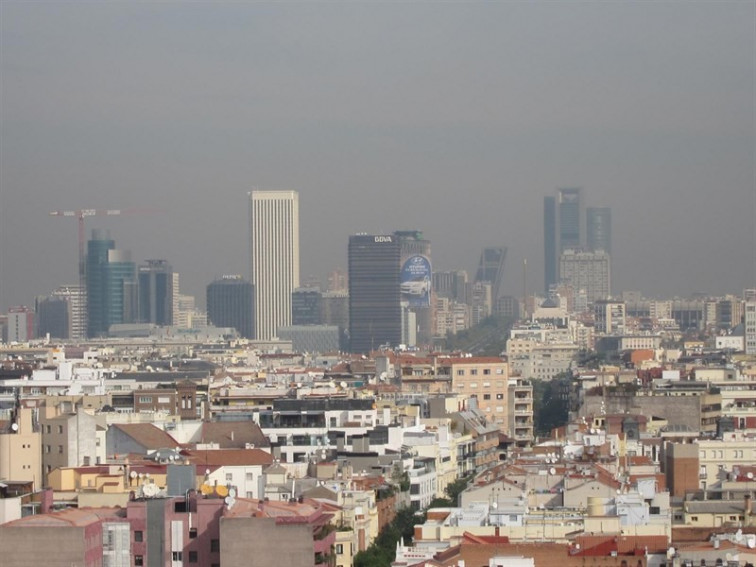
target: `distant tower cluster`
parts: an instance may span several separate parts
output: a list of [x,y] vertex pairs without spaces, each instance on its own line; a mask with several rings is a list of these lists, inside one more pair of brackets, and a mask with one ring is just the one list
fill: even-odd
[[86,279],[88,303],[88,337],[107,336],[111,325],[135,322],[138,302],[136,268],[128,252],[116,249],[114,241],[106,231],[92,230],[92,238],[88,243],[86,262]]
[[433,277],[430,258],[431,242],[425,239],[420,231],[408,230],[380,235],[355,235],[350,237],[348,250],[349,268],[349,317],[350,351],[357,353],[366,353],[387,345],[393,347],[402,344],[413,347],[419,342],[428,343],[433,335],[431,302]]
[[545,196],[544,201],[544,291],[550,295],[560,283],[568,285],[577,293],[584,292],[590,301],[607,298],[611,293],[611,209],[607,207],[588,207],[584,215],[581,188],[563,188],[557,190],[556,196]]

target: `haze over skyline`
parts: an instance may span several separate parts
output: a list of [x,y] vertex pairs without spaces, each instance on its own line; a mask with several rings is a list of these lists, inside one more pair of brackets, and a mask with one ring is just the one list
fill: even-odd
[[756,62],[756,6],[753,2],[661,3],[268,4],[2,2],[0,16],[0,312],[77,281],[76,222],[47,216],[57,209],[152,209],[149,214],[87,220],[87,228],[108,228],[119,249],[131,250],[134,262],[163,257],[181,274],[181,289],[204,303],[205,286],[222,273],[249,275],[248,192],[254,189],[286,189],[300,192],[301,279],[346,267],[348,235],[418,228],[432,243],[433,270],[474,269],[483,246],[508,246],[503,294],[522,295],[522,260],[527,257],[529,292],[543,291],[543,198],[559,187],[582,187],[585,205],[612,207],[612,278],[614,291],[639,290],[649,296],[738,293],[756,285]]

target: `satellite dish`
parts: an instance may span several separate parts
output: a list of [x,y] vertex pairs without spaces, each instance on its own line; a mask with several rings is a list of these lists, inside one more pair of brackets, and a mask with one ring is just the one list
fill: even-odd
[[556,473],[556,469],[553,467],[552,466],[549,470],[549,474],[551,475],[555,475]]
[[236,497],[237,493],[236,489],[234,488],[230,488],[229,491],[229,498],[231,498],[232,499]]
[[223,497],[228,496],[228,488],[224,485],[219,485],[215,488],[215,492],[220,496]]
[[207,496],[213,493],[213,489],[210,485],[206,484],[203,483],[200,487],[200,491],[202,495]]
[[347,383],[345,381],[341,381],[343,382],[340,382],[340,386],[342,389],[346,389],[347,387]]
[[753,472],[749,471],[748,473],[747,471],[746,477],[750,480],[751,480],[755,477],[754,476]]
[[498,502],[496,501],[494,501],[491,506],[492,506],[493,509],[497,509],[498,507]]
[[143,485],[142,490],[143,494],[148,497],[152,497],[156,495],[159,491],[159,489],[155,484],[151,483]]
[[12,431],[17,432],[19,428],[18,424],[16,423],[12,423],[11,426]]
[[137,472],[135,471],[131,471],[130,475],[129,475],[131,479],[135,479],[137,476]]

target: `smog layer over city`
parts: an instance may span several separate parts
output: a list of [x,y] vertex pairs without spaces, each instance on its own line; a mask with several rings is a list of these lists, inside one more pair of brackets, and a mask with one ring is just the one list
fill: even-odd
[[752,2],[492,3],[401,4],[139,3],[2,2],[2,37],[0,310],[27,303],[77,278],[76,222],[47,216],[51,210],[138,209],[139,214],[87,219],[87,228],[108,228],[119,247],[131,251],[134,261],[165,257],[182,276],[182,290],[202,298],[204,286],[222,273],[249,273],[247,193],[253,189],[294,189],[301,194],[301,275],[322,280],[336,266],[346,269],[346,242],[351,233],[418,229],[433,243],[434,270],[474,269],[482,246],[508,246],[505,288],[511,295],[523,295],[522,261],[528,259],[528,280],[540,291],[543,278],[542,198],[560,187],[582,187],[588,205],[613,209],[613,291],[638,290],[650,297],[735,293],[754,281],[754,6]]

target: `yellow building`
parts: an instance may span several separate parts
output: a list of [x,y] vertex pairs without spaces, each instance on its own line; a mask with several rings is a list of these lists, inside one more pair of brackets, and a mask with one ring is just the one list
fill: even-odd
[[12,411],[11,419],[0,426],[0,480],[25,481],[34,483],[34,489],[42,488],[42,465],[41,434],[36,418],[37,409],[20,407]]

